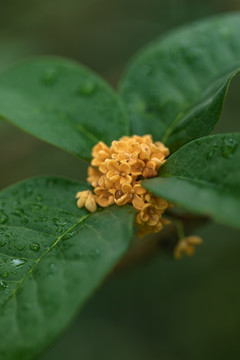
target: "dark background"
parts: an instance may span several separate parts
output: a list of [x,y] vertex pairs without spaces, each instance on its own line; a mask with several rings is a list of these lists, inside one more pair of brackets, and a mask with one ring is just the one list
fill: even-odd
[[[85,307],[66,334],[40,360],[75,360],[79,359],[90,360],[100,359],[109,360],[129,359],[134,360],[169,360],[236,359],[240,358],[240,348],[239,344],[240,328],[240,232],[223,226],[212,224],[196,232],[204,238],[204,244],[198,249],[195,257],[185,259],[179,262],[174,260],[168,255],[161,254],[137,267],[109,279]],[[46,54],[60,55],[78,60],[102,75],[109,82],[115,87],[130,57],[142,46],[167,30],[198,19],[215,14],[240,10],[240,0],[216,1],[176,0],[54,0],[14,0],[0,1],[0,70],[17,59],[33,55]],[[36,175],[53,174],[62,175],[78,179],[86,179],[86,164],[71,156],[24,133],[7,123],[0,122],[0,189],[20,180]],[[240,79],[235,78],[230,88],[221,120],[214,132],[240,131],[239,104]]]

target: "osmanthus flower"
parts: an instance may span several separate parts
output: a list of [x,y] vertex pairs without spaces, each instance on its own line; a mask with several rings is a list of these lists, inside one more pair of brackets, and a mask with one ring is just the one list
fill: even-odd
[[114,193],[111,192],[111,189],[107,189],[104,187],[99,186],[94,189],[94,191],[96,195],[96,203],[102,207],[106,207],[114,204]]
[[202,244],[202,239],[198,236],[187,236],[189,237],[184,237],[181,239],[179,241],[175,247],[174,250],[174,257],[177,259],[181,259],[184,254],[188,256],[191,256],[195,254],[195,246],[198,245]]
[[98,186],[104,186],[105,182],[105,176],[96,168],[89,166],[88,169],[88,176],[87,180],[94,188]]
[[141,238],[147,235],[152,233],[156,233],[162,230],[164,225],[167,225],[171,223],[168,219],[164,218],[165,219],[161,218],[157,225],[152,226],[145,223],[144,225],[139,225],[138,232],[137,234],[139,238]]
[[92,150],[92,154],[93,158],[91,162],[92,165],[98,167],[104,160],[108,158],[110,154],[110,150],[106,144],[100,141],[97,145],[94,146]]
[[110,182],[115,184],[116,188],[120,188],[122,184],[127,183],[131,183],[132,179],[131,175],[130,177],[131,171],[131,167],[128,163],[123,161],[109,160],[107,163],[107,172],[106,177]]
[[95,212],[97,209],[96,203],[96,199],[92,192],[88,190],[80,192],[76,193],[77,205],[80,209],[81,208],[85,206],[87,210],[91,212]]
[[141,183],[137,183],[133,185],[130,183],[123,183],[120,191],[116,192],[116,199],[115,201],[117,205],[121,206],[126,204],[127,203],[132,203],[134,207],[138,210],[142,209],[145,203],[142,195],[143,195],[148,191],[139,184]]
[[138,234],[140,237],[150,233],[159,232],[165,224],[170,222],[166,219],[162,219],[162,214],[172,205],[165,200],[155,196],[141,186],[142,179],[149,178],[156,176],[160,167],[166,160],[166,158],[169,154],[169,150],[162,142],[153,142],[151,135],[140,136],[134,135],[132,137],[124,136],[118,141],[113,141],[110,147],[109,147],[101,141],[93,147],[91,165],[88,169],[88,181],[93,187],[94,194],[89,191],[85,191],[77,193],[77,206],[81,207],[85,206],[89,211],[96,211],[98,205],[102,207],[106,207],[116,203],[119,207],[128,204],[132,204],[136,210],[135,224],[138,226]]

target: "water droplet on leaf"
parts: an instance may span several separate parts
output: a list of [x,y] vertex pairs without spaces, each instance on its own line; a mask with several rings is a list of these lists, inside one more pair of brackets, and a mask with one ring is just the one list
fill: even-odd
[[233,154],[236,150],[238,146],[238,142],[235,140],[230,138],[226,138],[225,137],[224,142],[222,149],[222,153],[223,157],[228,158],[232,157]]
[[214,151],[212,150],[210,151],[206,154],[206,159],[208,160],[212,158],[214,153]]
[[17,259],[12,259],[11,262],[15,268],[20,268],[25,264],[26,260],[19,259],[15,258]]
[[210,151],[208,151],[206,155],[206,159],[209,160],[213,158],[215,155],[216,157],[217,152],[219,148],[217,144],[215,143],[214,143],[211,148]]
[[40,249],[40,245],[36,243],[34,243],[29,246],[30,250],[35,251],[33,252],[38,252]]
[[9,219],[7,215],[5,214],[3,210],[1,210],[0,213],[0,224],[5,224],[8,220]]
[[9,288],[8,287],[8,286],[6,282],[1,280],[0,283],[0,288],[5,289]]
[[90,251],[89,254],[91,258],[95,259],[99,257],[100,255],[100,250],[98,249],[94,249]]
[[79,88],[78,87],[77,92],[78,94],[87,96],[91,95],[95,92],[97,87],[96,83],[92,80],[90,80],[86,81],[83,85],[82,83]]
[[37,194],[35,198],[37,202],[38,200],[39,202],[42,201],[42,195],[41,194]]
[[18,208],[13,211],[15,212],[12,212],[12,215],[20,217],[24,216],[24,210],[22,208]]
[[6,244],[6,240],[0,240],[0,247],[2,247]]
[[71,231],[73,232],[69,232],[64,235],[62,239],[63,240],[67,240],[71,238],[76,235],[77,235],[77,231]]
[[47,86],[51,86],[55,84],[58,78],[58,71],[54,68],[49,68],[47,69],[46,69],[43,75],[42,80],[43,84]]

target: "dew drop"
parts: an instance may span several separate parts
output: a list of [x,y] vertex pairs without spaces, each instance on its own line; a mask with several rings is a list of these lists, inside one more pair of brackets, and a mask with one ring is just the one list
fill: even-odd
[[6,271],[3,275],[4,278],[7,278],[9,275],[8,271],[7,273]]
[[98,249],[94,249],[90,251],[89,254],[92,259],[97,259],[100,255],[100,250]]
[[24,216],[23,220],[21,221],[25,224],[29,223],[29,221],[30,221],[28,216]]
[[33,186],[29,185],[25,187],[24,195],[23,195],[25,199],[32,195],[33,191],[32,187]]
[[41,200],[42,202],[42,195],[41,194],[37,194],[35,198],[35,200],[40,202]]
[[25,264],[26,260],[19,259],[15,258],[17,259],[12,259],[11,261],[12,265],[16,268],[20,268]]
[[58,71],[54,68],[49,68],[47,69],[46,69],[43,75],[42,80],[43,84],[47,86],[51,86],[55,84],[58,78]]
[[208,160],[212,158],[214,154],[214,151],[212,150],[210,151],[206,154],[206,159]]
[[24,210],[20,208],[18,208],[13,211],[15,212],[12,212],[12,215],[19,217],[23,217],[24,215]]
[[64,222],[56,218],[53,218],[52,220],[54,225],[56,226],[56,230],[58,233],[62,233],[63,232],[66,225],[66,222]]
[[87,96],[91,95],[96,91],[97,87],[96,83],[92,80],[88,80],[83,84],[81,84],[77,90],[77,94]]
[[226,138],[225,137],[224,142],[222,149],[222,153],[223,157],[228,158],[232,157],[233,154],[236,150],[238,146],[238,142],[235,140],[230,138]]
[[40,245],[36,243],[33,243],[29,246],[30,250],[31,250],[35,252],[38,252],[40,249]]
[[219,148],[217,144],[215,143],[214,143],[211,148],[206,154],[206,159],[209,160],[213,158],[218,152]]
[[5,212],[1,210],[0,213],[0,224],[5,224],[8,220],[9,219],[8,216],[4,213]]
[[8,286],[6,282],[1,280],[0,283],[0,288],[5,289],[9,288],[8,287]]
[[34,204],[30,204],[29,207],[29,208],[31,211],[35,211],[42,210],[43,206],[41,204],[35,203]]
[[67,240],[77,235],[78,232],[76,231],[71,231],[73,232],[69,232],[64,235],[62,239],[63,240]]
[[6,244],[6,240],[0,240],[0,247],[2,247]]

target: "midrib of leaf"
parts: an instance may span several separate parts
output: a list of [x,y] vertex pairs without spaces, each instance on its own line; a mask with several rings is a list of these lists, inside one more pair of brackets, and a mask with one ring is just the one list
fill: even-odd
[[0,309],[0,314],[1,312],[1,311],[11,298],[13,298],[18,290],[27,278],[31,275],[33,271],[43,258],[56,246],[57,246],[60,241],[67,233],[73,229],[78,225],[81,223],[91,215],[91,213],[88,214],[84,216],[74,224],[60,236],[59,236],[53,244],[37,259],[35,263],[23,278],[20,280],[18,285],[5,301],[2,305]]
[[174,129],[176,125],[186,114],[184,111],[188,111],[189,109],[190,104],[188,102],[182,110],[178,113],[171,123],[169,127],[166,127],[166,129],[165,133],[162,138],[162,142],[165,143],[166,143],[169,137]]
[[[69,115],[65,114],[64,118],[73,125],[73,127],[81,131],[85,136],[87,138],[97,144],[101,139],[96,136],[88,131],[85,126],[84,126],[81,124],[79,124],[69,117]],[[41,140],[51,145],[52,145],[50,141],[43,139],[42,137],[35,134],[34,135],[29,131],[15,123],[13,123],[16,127],[22,130],[28,134],[32,136],[32,135]],[[4,116],[0,113],[0,120],[6,121],[10,123],[12,123],[12,121],[8,118]],[[58,114],[58,112],[52,109],[51,112]],[[73,155],[75,156],[77,155],[73,153],[69,150],[68,152]],[[85,160],[89,163],[89,159],[83,159]],[[57,145],[54,146],[56,146],[61,149],[61,147]]]
[[79,130],[81,130],[88,139],[93,141],[97,143],[98,142],[100,141],[100,138],[97,137],[93,134],[88,131],[84,125],[78,123],[74,120],[72,118],[69,114],[65,113],[63,117],[62,114],[62,113],[58,111],[53,108],[49,111],[52,112],[65,119],[69,122],[72,123],[73,126]]

